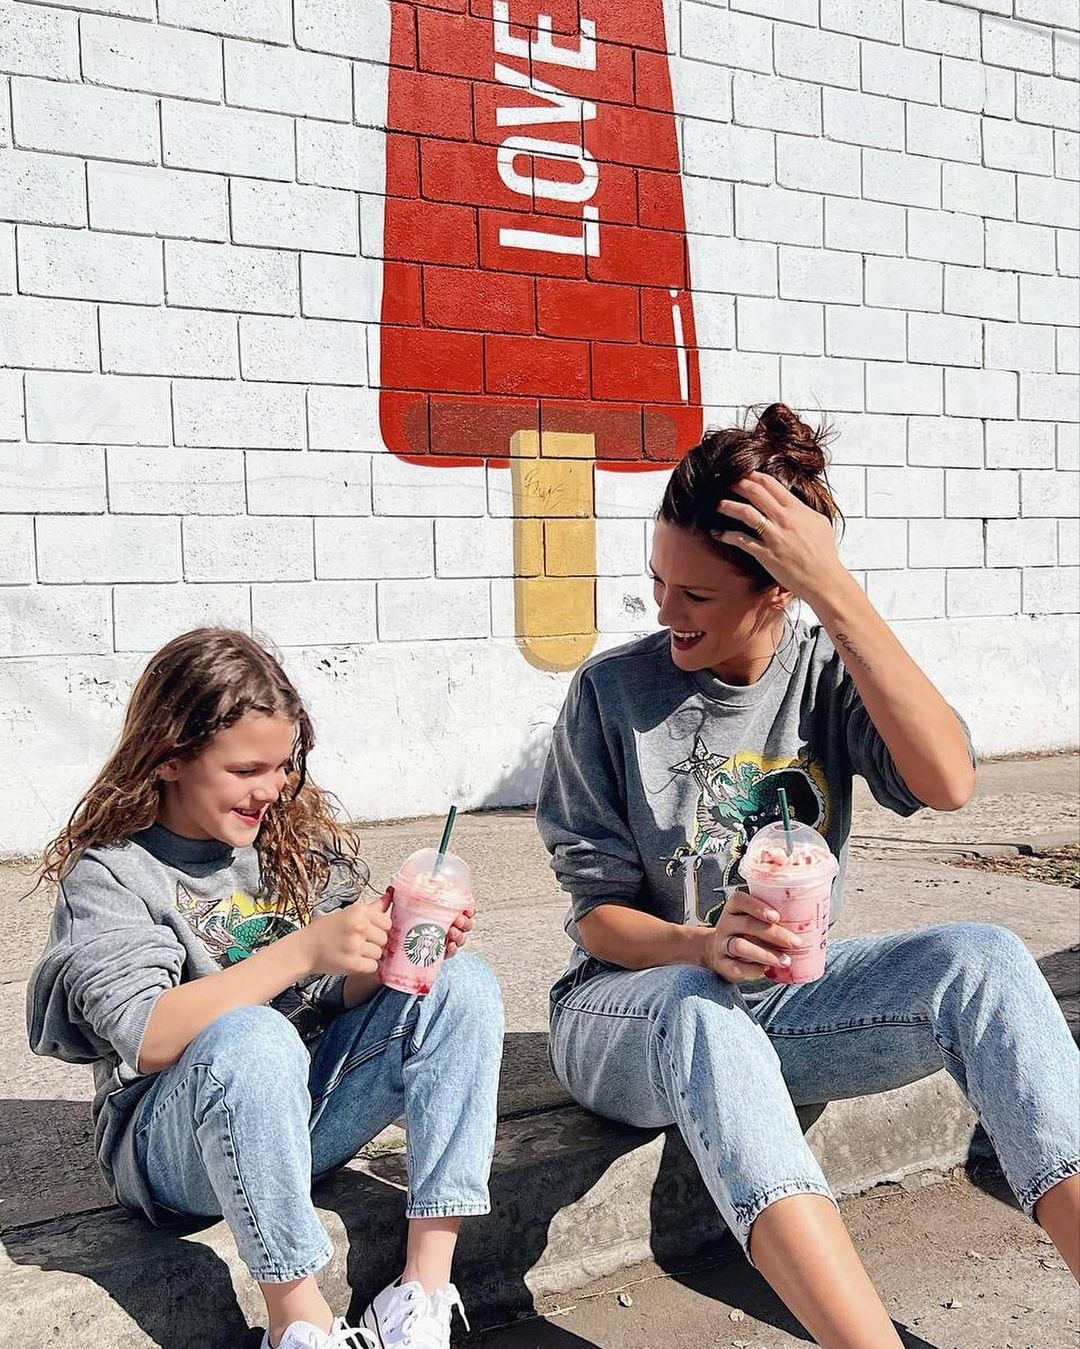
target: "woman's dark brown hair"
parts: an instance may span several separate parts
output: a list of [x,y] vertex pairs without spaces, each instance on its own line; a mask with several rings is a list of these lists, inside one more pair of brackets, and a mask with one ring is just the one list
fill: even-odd
[[314,898],[328,885],[333,865],[344,865],[358,889],[367,881],[367,868],[358,860],[356,836],[337,821],[332,798],[307,779],[307,757],[315,741],[312,725],[301,698],[272,654],[247,634],[225,629],[203,628],[176,637],[152,657],[133,688],[118,744],[60,833],[44,851],[40,880],[59,882],[87,849],[117,844],[153,823],[160,812],[162,787],[157,771],[168,759],[194,760],[217,736],[250,712],[283,717],[295,725],[294,748],[283,793],[266,813],[256,841],[264,884],[280,909],[294,907],[303,918],[309,915]]
[[753,471],[769,474],[790,490],[796,497],[831,521],[844,519],[834,499],[826,476],[828,427],[812,428],[783,403],[772,403],[759,413],[750,413],[751,425],[710,431],[698,445],[689,450],[670,477],[657,518],[703,535],[716,552],[763,589],[776,582],[759,562],[742,549],[719,542],[714,536],[717,531],[734,530],[749,533],[748,525],[718,512],[720,499],[745,500],[734,488]]

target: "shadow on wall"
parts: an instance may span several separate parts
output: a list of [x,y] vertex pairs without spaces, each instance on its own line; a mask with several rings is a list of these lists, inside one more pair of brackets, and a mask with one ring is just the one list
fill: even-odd
[[557,706],[550,711],[550,720],[537,720],[530,725],[527,739],[511,762],[507,762],[499,775],[484,791],[474,809],[493,809],[501,807],[531,806],[535,804],[541,776],[549,747],[553,722],[558,713]]

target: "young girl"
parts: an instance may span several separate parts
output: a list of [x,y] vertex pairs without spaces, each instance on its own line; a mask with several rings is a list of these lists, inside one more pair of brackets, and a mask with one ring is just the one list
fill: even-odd
[[[449,1270],[461,1217],[487,1213],[502,1033],[501,1001],[494,977],[479,959],[465,955],[446,963],[431,993],[422,999],[382,988],[376,975],[390,925],[391,892],[367,903],[357,897],[367,878],[352,834],[335,820],[329,799],[306,776],[314,732],[301,700],[274,657],[243,633],[203,628],[176,638],[153,657],[135,686],[118,746],[45,856],[43,876],[59,885],[50,939],[28,985],[28,1023],[34,1052],[95,1065],[96,1156],[117,1200],[158,1222],[176,1215],[223,1215],[265,1299],[269,1323],[262,1349],[330,1349],[366,1345],[447,1349],[453,1309],[462,1307]],[[337,1168],[401,1114],[405,1114],[409,1169],[407,1258],[402,1277],[374,1299],[357,1330],[334,1318],[313,1276],[333,1254],[311,1200],[311,1179]],[[448,933],[447,955],[454,955],[472,925],[467,912]]]
[[[1076,1274],[1080,1257],[1080,1142],[1076,1104],[1077,1055],[1063,1017],[1034,960],[1016,936],[997,927],[959,922],[899,935],[830,942],[825,977],[801,986],[763,980],[766,968],[788,965],[801,940],[781,925],[778,913],[739,887],[738,863],[753,832],[779,816],[778,791],[783,786],[799,820],[818,828],[842,864],[847,856],[853,774],[863,775],[878,801],[905,816],[925,805],[951,811],[967,801],[975,779],[969,743],[961,722],[901,646],[837,556],[822,440],[783,405],[772,405],[751,428],[714,432],[688,453],[670,479],[656,524],[651,563],[662,632],[594,658],[577,674],[557,723],[540,793],[538,820],[560,882],[572,898],[573,962],[552,991],[551,1047],[556,1073],[581,1104],[641,1128],[677,1124],[714,1200],[746,1252],[818,1343],[831,1349],[878,1349],[901,1343],[853,1248],[796,1116],[795,1106],[891,1089],[946,1067],[978,1112],[1019,1201],[1046,1229]],[[796,596],[812,606],[820,626],[791,622],[787,609]]]

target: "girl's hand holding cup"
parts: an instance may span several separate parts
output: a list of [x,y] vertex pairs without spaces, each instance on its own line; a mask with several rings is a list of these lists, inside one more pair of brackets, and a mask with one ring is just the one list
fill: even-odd
[[450,958],[462,947],[467,939],[467,935],[473,926],[473,917],[475,913],[475,905],[469,905],[455,919],[448,931],[445,953],[445,958]]
[[779,913],[764,902],[753,897],[747,892],[738,890],[728,899],[706,946],[706,960],[709,967],[728,983],[748,982],[766,977],[766,970],[791,965],[790,951],[800,949],[803,943],[801,938],[779,924]]
[[307,946],[311,972],[319,974],[374,974],[378,970],[391,928],[390,905],[394,896],[391,888],[379,898],[367,903],[355,902],[330,914],[317,914],[300,935]]

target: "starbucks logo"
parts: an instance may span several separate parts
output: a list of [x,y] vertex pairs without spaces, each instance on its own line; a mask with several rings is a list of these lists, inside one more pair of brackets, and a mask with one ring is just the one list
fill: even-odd
[[406,956],[412,964],[425,967],[434,965],[442,956],[445,943],[445,932],[435,923],[420,923],[411,928],[405,936],[403,944]]

